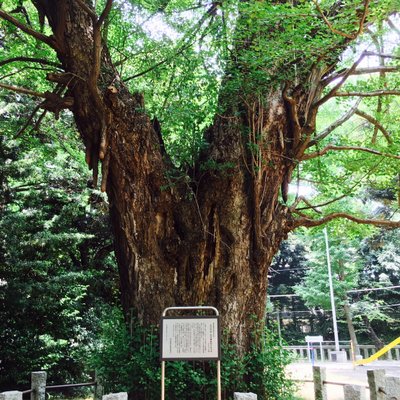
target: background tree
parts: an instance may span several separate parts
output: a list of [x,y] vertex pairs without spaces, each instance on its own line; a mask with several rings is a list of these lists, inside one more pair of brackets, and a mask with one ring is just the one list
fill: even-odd
[[[339,224],[331,227],[330,238],[334,289],[338,316],[344,319],[348,331],[340,320],[338,325],[341,338],[353,337],[353,341],[357,343],[356,333],[360,343],[371,341],[379,349],[395,338],[398,327],[398,276],[397,276],[399,256],[396,251],[398,247],[398,231],[352,230],[355,227]],[[329,340],[333,339],[332,333],[331,306],[327,278],[328,274],[324,238],[320,231],[299,232],[291,238],[289,243],[284,242],[281,250],[271,268],[269,295],[279,294],[284,295],[289,293],[289,297],[272,298],[274,309],[272,320],[276,317],[276,310],[283,310],[280,314],[283,319],[282,330],[284,339],[297,344],[304,342],[304,329],[309,329],[314,334],[321,334]],[[294,243],[308,243],[306,252]],[[387,207],[376,207],[378,212],[387,211]],[[294,276],[289,279],[287,275],[292,271]],[[295,297],[292,293],[298,293],[301,297]],[[362,236],[367,237],[360,242]]]
[[[361,266],[355,243],[343,238],[330,235],[330,252],[332,268],[332,275],[333,287],[335,298],[335,304],[338,315],[344,317],[346,321],[349,336],[353,346],[355,354],[359,354],[357,337],[353,321],[353,317],[348,296],[348,291],[358,286],[359,274]],[[296,293],[300,295],[309,308],[320,308],[332,312],[326,255],[325,240],[322,233],[314,239],[312,247],[313,251],[312,255],[309,259],[310,267],[307,271],[305,277],[301,283],[294,288]]]
[[[60,383],[78,379],[87,371],[86,359],[103,315],[118,299],[117,273],[113,256],[106,211],[107,206],[100,192],[88,189],[83,178],[86,174],[84,164],[79,162],[79,152],[73,149],[74,135],[66,125],[48,120],[39,131],[34,130],[29,137],[13,138],[19,121],[16,115],[24,114],[25,101],[17,96],[9,95],[7,104],[0,100],[1,128],[4,133],[0,140],[0,174],[1,184],[0,227],[2,234],[0,244],[0,391],[28,387],[31,371],[41,369],[48,370],[50,382]],[[68,141],[64,144],[48,136],[56,133]]]
[[[0,11],[2,43],[8,58],[2,61],[3,88],[39,98],[38,107],[58,115],[64,109],[71,110],[85,147],[87,164],[93,171],[93,182],[96,187],[101,164],[101,190],[107,192],[114,235],[114,244],[121,279],[122,301],[126,314],[133,307],[142,323],[156,323],[164,307],[173,304],[212,304],[221,310],[224,328],[228,328],[240,349],[247,349],[252,340],[253,314],[260,320],[264,315],[268,268],[281,242],[289,232],[301,226],[317,226],[338,218],[383,226],[398,226],[399,222],[376,220],[367,215],[351,215],[341,211],[340,199],[352,196],[355,183],[362,175],[392,176],[398,165],[398,132],[388,132],[377,118],[366,114],[359,102],[346,105],[346,114],[320,132],[316,127],[316,114],[322,106],[335,99],[363,98],[368,101],[384,95],[385,115],[398,105],[390,100],[399,93],[389,72],[398,71],[396,55],[355,48],[354,56],[341,56],[349,46],[358,44],[366,25],[388,26],[385,19],[399,8],[396,1],[304,2],[282,1],[199,4],[119,1],[96,2],[97,11],[91,1],[69,0],[21,2],[25,13],[14,10],[12,2],[4,0]],[[148,115],[144,107],[145,84],[152,87],[155,78],[163,80],[165,90],[149,91],[154,112],[163,108],[163,123],[170,113],[164,110],[186,95],[195,94],[180,123],[169,123],[170,140],[162,140],[159,120]],[[328,170],[338,150],[349,154],[344,165],[332,174],[320,175],[321,195],[311,202],[298,195],[295,199],[288,198],[288,186],[294,172],[300,178],[311,179],[323,169]],[[361,144],[370,139],[367,135],[332,136],[333,130],[351,116],[357,115],[378,128],[370,147]],[[176,40],[158,39],[145,30],[145,20],[153,16],[174,31]],[[182,138],[194,153],[180,162],[169,152],[176,137]],[[380,79],[355,88],[350,77],[366,73],[381,73]],[[390,60],[388,64],[364,68],[362,62],[374,58]],[[203,124],[198,112],[209,115],[210,125],[202,137]],[[46,75],[38,72],[38,66],[53,70]],[[207,82],[199,93],[192,91],[201,82]],[[180,81],[186,90],[172,90]],[[318,204],[328,193],[335,197]],[[44,79],[25,80],[33,74]],[[348,183],[340,188],[336,183],[344,180]],[[327,161],[322,165],[318,161],[323,155]],[[192,134],[180,136],[187,128]],[[203,79],[212,70],[211,80]],[[143,57],[150,50],[153,57]],[[386,87],[382,86],[384,73]]]
[[[313,332],[313,317],[312,313],[307,311],[307,308],[303,300],[300,296],[293,296],[294,292],[294,287],[302,282],[308,268],[308,260],[307,256],[310,249],[302,244],[305,242],[295,235],[290,235],[288,239],[281,244],[280,249],[271,265],[269,272],[269,280],[268,293],[270,305],[267,305],[267,316],[272,324],[275,321],[280,324],[283,331],[283,336],[286,342],[290,344],[304,341],[304,329],[310,328]],[[283,327],[281,319],[285,322]],[[272,297],[276,295],[283,297]]]
[[396,291],[396,286],[399,286],[399,262],[400,258],[398,253],[399,239],[399,234],[397,230],[394,231],[380,231],[362,243],[361,252],[364,262],[363,269],[360,276],[360,288],[389,288],[385,290],[374,290],[358,293],[354,293],[355,313],[357,319],[362,321],[362,325],[371,341],[372,341],[378,349],[395,338],[399,328],[399,301],[400,297],[398,289]]

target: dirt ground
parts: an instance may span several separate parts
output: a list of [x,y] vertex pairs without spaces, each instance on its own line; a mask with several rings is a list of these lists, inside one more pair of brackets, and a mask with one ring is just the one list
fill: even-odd
[[[378,369],[385,369],[386,375],[400,377],[400,362],[396,361],[376,361],[366,365],[353,367],[352,362],[344,363],[336,363],[332,362],[320,363],[315,363],[315,365],[322,366],[327,368],[327,381],[349,384],[368,386],[367,375],[367,370]],[[290,364],[287,368],[287,372],[290,377],[295,380],[312,380],[312,363],[302,362]],[[313,383],[306,383],[296,382],[299,387],[297,394],[301,399],[308,400],[314,400]],[[328,384],[327,387],[328,400],[344,400],[343,386]],[[367,390],[367,400],[369,399],[369,390]]]

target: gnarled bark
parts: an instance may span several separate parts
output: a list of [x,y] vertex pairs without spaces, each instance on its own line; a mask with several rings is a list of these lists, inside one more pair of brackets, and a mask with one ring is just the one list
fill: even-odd
[[[221,91],[220,103],[225,112],[217,117],[205,135],[210,146],[200,156],[192,177],[178,182],[169,182],[166,172],[172,167],[165,152],[159,132],[144,111],[143,96],[130,93],[120,78],[101,39],[101,27],[113,2],[109,0],[99,18],[84,0],[35,0],[41,21],[46,17],[54,34],[48,37],[21,26],[2,12],[1,16],[36,38],[45,42],[56,51],[65,73],[48,75],[48,79],[66,89],[57,106],[57,112],[67,103],[72,112],[86,148],[86,159],[96,184],[98,177],[98,166],[101,165],[101,189],[108,193],[115,246],[121,280],[122,303],[127,314],[133,309],[142,322],[157,323],[164,308],[168,306],[206,304],[216,306],[221,311],[223,327],[229,329],[238,346],[243,349],[248,348],[254,319],[262,319],[264,315],[268,267],[281,242],[291,230],[300,225],[321,224],[303,215],[295,222],[291,209],[286,206],[288,187],[293,172],[307,148],[315,144],[312,139],[318,107],[330,96],[337,95],[340,83],[320,101],[324,85],[322,78],[328,75],[336,61],[334,54],[303,71],[292,81],[276,81],[259,91],[250,92],[239,84],[234,92],[227,92],[225,85],[229,81],[228,74]],[[347,38],[339,37],[332,53],[338,53],[348,42]],[[246,52],[251,43],[250,37],[237,52]],[[206,160],[211,161],[211,167],[204,171],[200,166]],[[242,64],[242,79],[248,78],[246,68]]]
[[262,97],[238,93],[220,97],[226,111],[216,119],[205,135],[210,145],[197,161],[212,160],[218,168],[205,170],[194,168],[198,172],[186,182],[170,185],[165,173],[171,166],[164,152],[162,141],[144,110],[142,95],[129,93],[113,66],[104,43],[99,42],[99,31],[101,22],[82,0],[35,0],[40,15],[47,17],[54,34],[51,39],[65,73],[62,77],[67,89],[65,95],[74,99],[71,109],[86,148],[86,159],[96,182],[98,163],[102,165],[101,187],[109,198],[116,253],[121,280],[122,303],[126,312],[133,308],[143,323],[157,323],[164,307],[177,305],[209,304],[218,308],[222,315],[223,327],[229,329],[238,346],[244,349],[250,344],[250,331],[255,319],[263,319],[264,313],[268,267],[281,242],[294,225],[289,209],[279,201],[280,192],[285,202],[292,173],[308,144],[315,125],[316,111],[312,104],[320,95],[322,87],[317,84],[324,72],[316,68],[305,78],[305,87],[284,82],[268,90]]

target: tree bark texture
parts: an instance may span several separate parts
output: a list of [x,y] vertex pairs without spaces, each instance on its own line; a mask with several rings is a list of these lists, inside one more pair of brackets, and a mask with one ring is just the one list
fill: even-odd
[[346,301],[343,306],[343,308],[345,316],[351,342],[352,346],[353,358],[354,358],[354,360],[356,355],[360,355],[360,351],[358,346],[358,342],[354,326],[351,312],[349,303]]
[[[126,313],[133,309],[142,323],[157,324],[164,307],[180,305],[211,305],[218,308],[222,316],[222,327],[230,331],[239,348],[247,348],[254,319],[264,319],[268,268],[281,242],[296,225],[290,209],[285,205],[289,183],[293,172],[310,142],[315,126],[316,109],[313,105],[319,98],[323,88],[319,83],[330,68],[314,67],[302,80],[303,84],[282,83],[268,89],[263,96],[241,93],[240,86],[234,95],[225,96],[222,90],[221,98],[225,111],[205,133],[209,145],[197,162],[211,160],[220,167],[204,171],[197,167],[188,181],[183,183],[169,182],[165,173],[172,167],[164,150],[162,139],[145,112],[142,95],[129,93],[112,64],[105,44],[99,39],[100,21],[76,0],[36,0],[35,4],[41,16],[46,16],[52,29],[58,57],[65,71],[62,78],[66,85],[65,97],[73,98],[72,112],[86,148],[86,159],[96,181],[98,176],[97,167],[101,163],[101,186],[109,198],[116,253],[121,281],[122,302]],[[53,81],[62,79],[50,76]]]

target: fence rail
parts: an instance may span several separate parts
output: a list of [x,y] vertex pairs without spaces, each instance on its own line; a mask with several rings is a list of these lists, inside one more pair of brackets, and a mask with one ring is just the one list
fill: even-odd
[[[310,360],[311,358],[310,349],[312,349],[314,359],[323,361],[327,360],[331,360],[331,352],[336,350],[334,345],[322,345],[320,348],[319,344],[311,347],[305,346],[284,346],[285,349],[291,352],[295,355],[297,359],[302,360]],[[361,357],[365,359],[369,357],[375,353],[378,349],[373,345],[358,345],[358,349]],[[396,346],[389,350],[386,354],[386,360],[400,361],[400,346]],[[350,361],[351,357],[351,346],[348,344],[340,344],[340,349],[346,352],[347,357]]]
[[92,382],[85,383],[67,384],[57,385],[45,386],[46,390],[52,390],[68,388],[74,388],[83,387],[96,386],[96,382],[94,381]]

